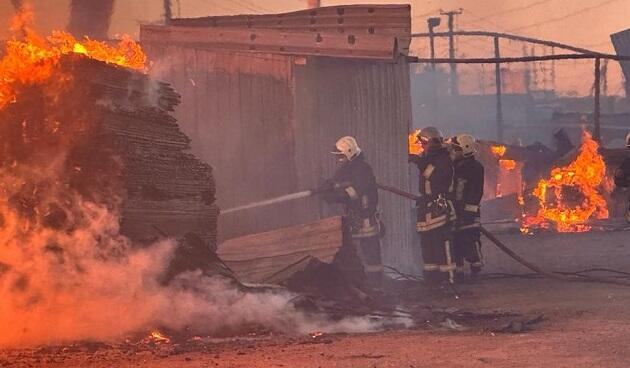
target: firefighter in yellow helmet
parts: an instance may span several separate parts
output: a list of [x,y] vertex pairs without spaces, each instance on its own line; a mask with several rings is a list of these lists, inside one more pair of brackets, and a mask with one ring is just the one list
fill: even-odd
[[329,202],[343,204],[345,209],[344,222],[344,241],[351,243],[361,261],[369,285],[374,288],[381,288],[383,279],[383,269],[380,245],[381,225],[378,214],[378,190],[376,180],[371,166],[367,161],[355,138],[350,136],[345,136],[338,140],[332,153],[338,156],[340,165],[330,180],[323,186],[322,191],[324,199]]
[[454,282],[455,265],[450,241],[451,225],[455,215],[450,198],[453,187],[453,167],[449,152],[445,146],[443,137],[440,131],[434,127],[426,127],[420,131],[419,138],[424,151],[419,155],[410,154],[409,158],[410,162],[416,165],[419,171],[419,184],[420,198],[417,204],[417,230],[420,236],[420,242],[424,264],[424,276],[426,283],[430,286],[436,286],[446,282]]
[[482,259],[480,237],[480,203],[483,196],[484,184],[484,166],[474,158],[477,151],[477,143],[474,137],[468,134],[460,134],[451,139],[451,155],[454,166],[454,185],[453,202],[457,217],[453,231],[453,249],[456,266],[456,275],[458,280],[462,280],[465,274],[464,267],[467,261],[470,265],[470,273],[473,278],[480,272],[483,265]]
[[[614,178],[615,186],[627,188],[630,187],[630,157],[627,157],[623,162],[621,166],[615,171]],[[626,211],[625,215],[626,221],[630,223],[630,195],[626,205]],[[625,139],[626,148],[630,149],[630,133],[628,133]]]

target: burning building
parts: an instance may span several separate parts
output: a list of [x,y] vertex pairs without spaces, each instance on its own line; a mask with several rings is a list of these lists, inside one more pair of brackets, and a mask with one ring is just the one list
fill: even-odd
[[[407,190],[410,184],[406,142],[411,120],[409,69],[405,56],[410,42],[410,7],[394,5],[357,6],[322,7],[288,14],[172,19],[168,26],[148,25],[141,27],[141,43],[155,63],[153,70],[182,93],[183,103],[178,118],[185,132],[192,137],[193,152],[214,166],[220,207],[226,209],[315,187],[334,170],[335,163],[328,152],[338,137],[346,135],[356,136],[374,168],[378,181]],[[333,215],[332,210],[313,198],[228,214],[220,218],[220,237],[226,239],[310,222]],[[408,269],[416,269],[412,255],[412,208],[407,201],[388,194],[382,194],[381,210],[388,229],[384,256],[387,263]]]

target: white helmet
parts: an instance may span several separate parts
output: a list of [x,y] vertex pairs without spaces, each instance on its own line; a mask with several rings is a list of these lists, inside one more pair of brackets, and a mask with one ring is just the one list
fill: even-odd
[[475,138],[469,134],[460,134],[452,139],[452,144],[460,148],[461,148],[463,156],[468,157],[474,155],[477,151],[477,146]]
[[355,138],[351,136],[344,136],[337,141],[335,145],[336,151],[332,152],[333,154],[340,155],[344,156],[350,161],[354,159],[361,154],[361,150],[357,143]]
[[626,147],[630,149],[630,132],[626,135],[625,139]]

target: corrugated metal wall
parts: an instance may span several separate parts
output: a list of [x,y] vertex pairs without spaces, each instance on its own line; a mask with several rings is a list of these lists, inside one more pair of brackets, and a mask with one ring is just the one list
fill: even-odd
[[[304,187],[316,185],[320,178],[329,177],[336,167],[336,162],[330,153],[337,138],[344,135],[355,135],[373,168],[379,182],[406,190],[409,190],[409,165],[407,161],[407,137],[411,121],[411,111],[408,64],[401,62],[397,64],[365,61],[310,57],[305,65],[295,65],[294,70],[294,79],[296,102],[295,134],[296,140],[296,167],[298,171],[298,185]],[[380,207],[388,232],[383,244],[384,263],[411,270],[415,267],[412,255],[412,206],[410,202],[390,194],[380,192]],[[327,213],[331,209],[314,199],[310,201],[311,212]]]
[[[213,166],[217,185],[218,204],[225,209],[252,202],[315,187],[335,170],[335,162],[330,152],[337,138],[343,135],[356,135],[380,181],[404,189],[409,189],[409,169],[406,144],[411,118],[408,65],[402,62],[398,64],[319,57],[306,58],[265,54],[221,52],[169,46],[144,45],[150,56],[156,63],[157,77],[171,83],[182,95],[182,103],[176,114],[183,129],[192,139],[193,152]],[[219,232],[222,239],[308,222],[334,213],[334,209],[312,198],[222,216]],[[381,208],[388,230],[384,245],[385,262],[410,271],[415,266],[411,254],[413,232],[411,203],[384,192],[381,196]]]

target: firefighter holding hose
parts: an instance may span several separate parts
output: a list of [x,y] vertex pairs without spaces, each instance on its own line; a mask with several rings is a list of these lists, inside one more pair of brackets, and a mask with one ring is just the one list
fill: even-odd
[[454,166],[454,185],[453,202],[457,216],[453,231],[453,248],[456,267],[456,280],[463,280],[465,273],[464,266],[467,261],[470,265],[470,274],[473,278],[480,272],[483,265],[482,259],[480,237],[480,203],[483,195],[484,185],[484,166],[474,158],[477,150],[477,144],[475,138],[468,134],[460,134],[451,139],[451,155]]
[[426,127],[420,131],[418,138],[422,146],[422,151],[421,155],[409,154],[409,161],[417,166],[419,173],[419,187],[420,195],[417,201],[417,219],[416,228],[420,236],[420,242],[424,266],[423,272],[426,283],[431,287],[454,282],[455,267],[450,239],[452,222],[456,216],[450,199],[453,186],[453,164],[441,133],[436,127]]
[[[614,180],[616,186],[625,188],[630,187],[630,157],[627,157],[623,162],[621,166],[615,171]],[[626,221],[630,223],[630,195],[626,205],[627,206],[625,214]],[[625,139],[626,148],[630,149],[630,133],[628,133]]]
[[367,161],[355,138],[350,136],[345,136],[338,140],[332,153],[338,156],[339,167],[331,178],[318,190],[327,202],[344,204],[345,209],[344,222],[344,242],[351,241],[353,247],[361,261],[369,286],[377,289],[382,286],[383,278],[383,267],[381,259],[380,237],[382,228],[378,211],[378,190],[375,176],[372,168]]

